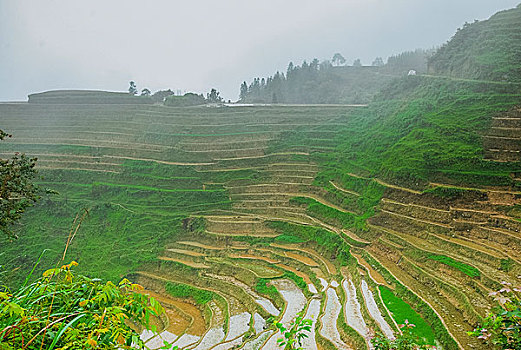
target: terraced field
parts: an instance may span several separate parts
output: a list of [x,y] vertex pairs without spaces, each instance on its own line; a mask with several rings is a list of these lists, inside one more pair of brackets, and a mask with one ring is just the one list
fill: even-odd
[[[85,210],[89,211],[68,252],[68,257],[79,261],[82,272],[112,279],[129,276],[146,287],[147,292],[157,296],[167,310],[167,319],[158,320],[161,326],[157,333],[143,332],[149,348],[159,348],[165,341],[187,349],[276,349],[277,333],[271,322],[278,319],[287,324],[303,311],[316,327],[306,342],[306,349],[371,349],[370,340],[377,332],[393,339],[405,317],[417,320],[419,336],[442,345],[444,349],[479,348],[484,345],[466,335],[493,305],[487,295],[504,281],[513,281],[520,273],[521,227],[519,211],[521,192],[511,188],[465,188],[432,182],[425,191],[390,183],[377,178],[330,168],[323,156],[338,148],[335,141],[357,108],[337,106],[199,108],[171,108],[153,105],[80,105],[0,104],[1,128],[14,135],[0,150],[2,156],[18,151],[39,158],[40,185],[60,192],[45,195],[24,220],[16,247],[6,245],[0,263],[29,269],[44,249],[43,265],[51,265],[60,255],[75,216]],[[393,310],[399,300],[407,303],[411,308]]]

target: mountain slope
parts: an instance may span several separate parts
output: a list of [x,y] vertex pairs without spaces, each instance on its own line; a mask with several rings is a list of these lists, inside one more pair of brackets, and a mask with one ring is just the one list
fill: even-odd
[[468,24],[458,31],[450,41],[439,49],[429,62],[429,71],[435,74],[474,79],[515,82],[521,82],[521,29],[521,4],[514,9],[499,12],[487,20]]

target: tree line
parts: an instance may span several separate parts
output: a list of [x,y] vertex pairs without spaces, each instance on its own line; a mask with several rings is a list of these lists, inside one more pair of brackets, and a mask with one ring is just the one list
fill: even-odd
[[405,74],[411,70],[424,74],[427,70],[427,60],[433,51],[418,49],[419,50],[405,52],[388,58],[386,64],[382,57],[376,57],[370,66],[364,66],[359,58],[355,59],[351,65],[346,65],[347,60],[340,53],[336,53],[331,60],[320,61],[315,58],[309,64],[306,60],[300,65],[296,65],[291,61],[288,66],[286,72],[277,71],[274,75],[264,78],[256,77],[249,85],[245,80],[240,87],[240,101],[246,103],[368,103],[381,86],[382,82],[386,80],[385,75],[393,75],[397,76]]

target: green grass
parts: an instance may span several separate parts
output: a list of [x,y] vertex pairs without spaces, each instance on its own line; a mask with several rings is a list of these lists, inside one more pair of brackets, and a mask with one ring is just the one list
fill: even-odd
[[285,233],[281,235],[276,237],[274,240],[276,243],[283,244],[294,244],[303,243],[306,241],[300,237],[290,234]]
[[270,279],[260,278],[257,282],[255,286],[255,290],[259,293],[267,296],[271,298],[277,297],[278,296],[278,292],[274,285],[267,285],[270,283]]
[[166,290],[171,296],[178,298],[192,298],[198,305],[203,305],[214,299],[215,293],[208,291],[196,288],[192,286],[180,283],[168,282],[164,285]]
[[395,295],[392,290],[384,286],[379,286],[380,294],[385,305],[391,313],[393,318],[399,325],[404,324],[406,319],[410,323],[414,324],[413,333],[421,339],[427,344],[434,345],[436,337],[432,329],[426,321],[417,313],[411,308],[411,306]]
[[456,269],[473,278],[478,277],[482,276],[481,275],[480,271],[476,268],[461,262],[454,260],[453,258],[442,255],[431,255],[427,258],[429,259],[440,262],[444,264],[452,267]]

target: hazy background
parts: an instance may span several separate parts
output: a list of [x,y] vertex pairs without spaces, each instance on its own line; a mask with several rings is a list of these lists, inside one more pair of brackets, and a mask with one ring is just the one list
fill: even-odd
[[136,81],[139,91],[146,86],[153,91],[160,89],[205,92],[215,86],[226,99],[237,100],[241,81],[272,74],[277,70],[285,71],[289,60],[299,65],[303,59],[330,59],[335,52],[341,52],[350,65],[356,57],[369,65],[377,55],[384,57],[417,48],[428,48],[443,44],[464,22],[487,18],[499,10],[515,7],[521,0],[224,0],[220,1],[196,0],[145,1],[115,0],[0,0],[0,101],[25,100],[30,92],[68,88],[126,91],[130,80]]

